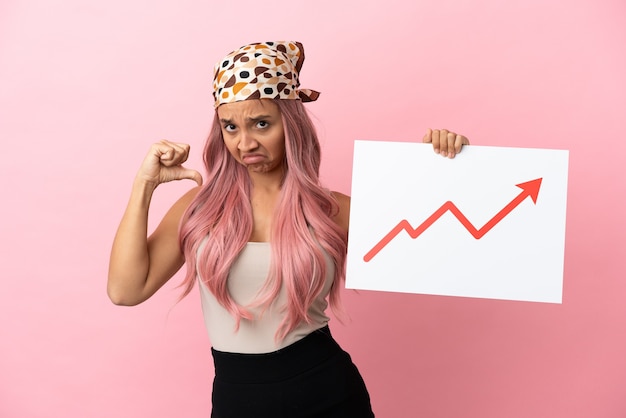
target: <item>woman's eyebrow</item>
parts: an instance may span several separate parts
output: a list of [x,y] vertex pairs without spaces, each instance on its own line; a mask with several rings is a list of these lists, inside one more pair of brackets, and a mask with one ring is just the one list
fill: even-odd
[[254,117],[250,117],[247,119],[254,122],[258,122],[258,121],[270,119],[272,117],[269,115],[259,115]]
[[[248,121],[257,122],[263,120],[271,119],[271,115],[267,115],[263,114],[265,115],[252,116],[247,118]],[[220,122],[224,124],[233,124],[233,123],[232,119],[220,118]]]

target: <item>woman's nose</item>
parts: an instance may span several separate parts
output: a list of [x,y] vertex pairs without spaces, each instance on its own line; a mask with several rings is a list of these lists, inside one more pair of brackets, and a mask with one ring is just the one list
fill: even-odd
[[252,134],[244,130],[241,134],[241,138],[239,142],[238,148],[243,151],[249,151],[254,149],[258,147],[258,142],[257,142]]

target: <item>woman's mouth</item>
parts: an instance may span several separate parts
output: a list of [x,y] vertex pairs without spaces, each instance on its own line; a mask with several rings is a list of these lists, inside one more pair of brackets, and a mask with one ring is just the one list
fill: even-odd
[[265,157],[264,156],[260,154],[253,153],[251,154],[244,154],[241,158],[242,162],[247,165],[251,165],[260,163],[264,161]]

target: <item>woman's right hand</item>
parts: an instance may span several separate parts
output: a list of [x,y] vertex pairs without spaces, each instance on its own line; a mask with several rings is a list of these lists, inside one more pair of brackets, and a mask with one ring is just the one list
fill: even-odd
[[172,141],[163,140],[152,145],[148,153],[144,159],[137,175],[137,179],[146,183],[155,188],[160,184],[171,181],[176,180],[188,179],[193,180],[201,187],[203,179],[201,175],[198,171],[186,168],[182,165],[188,158],[190,148],[189,144],[170,142]]

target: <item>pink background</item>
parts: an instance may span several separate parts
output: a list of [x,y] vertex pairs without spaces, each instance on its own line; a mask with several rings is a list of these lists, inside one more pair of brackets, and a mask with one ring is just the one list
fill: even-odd
[[[563,305],[385,293],[344,291],[345,306],[352,318],[344,327],[333,320],[334,335],[354,357],[367,381],[378,417],[577,417],[616,418],[626,416],[626,359],[625,198],[626,6],[622,0],[451,0],[262,2],[241,0],[235,2],[127,0],[95,1],[3,0],[0,4],[0,186],[4,196],[0,217],[2,282],[0,293],[0,417],[207,417],[210,406],[212,366],[197,293],[176,305],[176,279],[143,305],[131,309],[111,305],[105,292],[108,253],[115,229],[124,207],[134,174],[150,143],[163,138],[190,142],[194,152],[190,165],[200,168],[200,150],[211,120],[211,65],[236,46],[255,41],[292,38],[303,42],[308,56],[302,75],[303,86],[321,90],[321,99],[309,107],[317,119],[324,146],[323,179],[329,187],[349,194],[354,139],[419,140],[428,127],[446,127],[466,134],[475,144],[570,149],[570,169]],[[191,182],[163,186],[154,200],[152,226]]]

